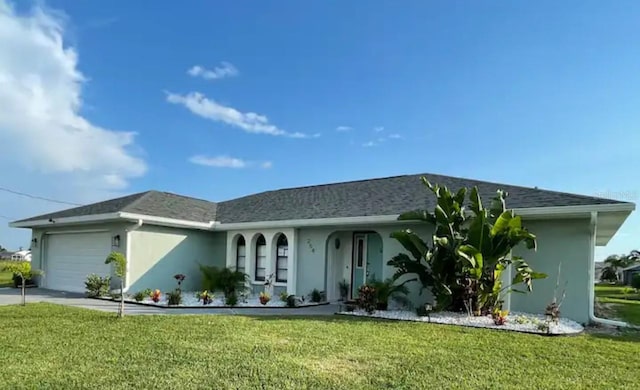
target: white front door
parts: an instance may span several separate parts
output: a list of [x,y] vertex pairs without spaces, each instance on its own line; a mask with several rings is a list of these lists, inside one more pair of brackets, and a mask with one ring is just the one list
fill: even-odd
[[73,292],[85,292],[85,287],[84,283],[88,275],[93,273],[103,276],[109,276],[111,272],[111,266],[104,263],[111,250],[111,238],[109,232],[99,232],[97,233],[76,233],[47,235],[44,262],[44,286],[50,289]]

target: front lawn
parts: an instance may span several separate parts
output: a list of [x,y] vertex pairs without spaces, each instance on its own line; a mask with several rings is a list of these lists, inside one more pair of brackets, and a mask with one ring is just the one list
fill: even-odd
[[140,388],[263,388],[284,389],[325,388],[581,388],[635,388],[637,384],[637,369],[640,365],[640,336],[613,337],[590,335],[567,337],[549,337],[430,324],[333,317],[290,318],[198,315],[130,316],[118,321],[112,314],[47,304],[30,304],[25,307],[15,306],[0,307],[0,382],[6,388],[102,388],[117,389]]
[[[629,323],[636,325],[640,325],[640,293],[631,291],[632,289],[628,286],[606,285],[595,285],[595,291],[596,299],[601,303],[607,304],[613,311],[613,316]],[[626,288],[627,293],[624,292]]]

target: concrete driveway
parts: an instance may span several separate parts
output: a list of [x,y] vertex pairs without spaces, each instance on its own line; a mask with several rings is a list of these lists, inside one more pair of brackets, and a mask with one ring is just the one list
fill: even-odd
[[[141,315],[158,314],[215,314],[259,316],[263,315],[278,316],[303,315],[307,316],[322,315],[332,315],[338,311],[338,306],[333,304],[293,309],[255,309],[211,308],[161,308],[126,303],[125,314]],[[117,312],[118,302],[86,298],[83,294],[62,292],[30,287],[27,291],[27,303],[38,302],[45,302],[107,312]],[[9,305],[21,303],[20,290],[12,288],[0,288],[0,305]]]

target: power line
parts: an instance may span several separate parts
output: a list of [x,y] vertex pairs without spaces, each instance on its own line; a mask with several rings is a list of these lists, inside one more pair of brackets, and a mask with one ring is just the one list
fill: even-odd
[[81,204],[70,202],[53,199],[39,196],[26,193],[9,189],[8,188],[0,187],[0,191],[2,191],[13,194],[26,197],[33,199],[46,201],[54,203],[69,205],[76,206],[81,206]]
[[16,218],[11,218],[7,216],[3,215],[0,215],[0,218],[8,220],[10,220],[10,221],[15,219]]

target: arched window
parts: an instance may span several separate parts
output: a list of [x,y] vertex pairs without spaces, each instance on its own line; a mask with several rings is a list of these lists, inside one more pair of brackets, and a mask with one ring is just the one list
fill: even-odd
[[278,239],[277,243],[276,262],[276,282],[287,282],[288,262],[288,242],[286,236],[283,234],[281,234]]
[[255,281],[265,281],[266,267],[267,260],[266,241],[263,235],[260,235],[256,242],[256,250],[255,273]]
[[236,254],[236,270],[240,272],[245,273],[245,269],[246,249],[245,240],[243,236],[240,236],[237,241]]

